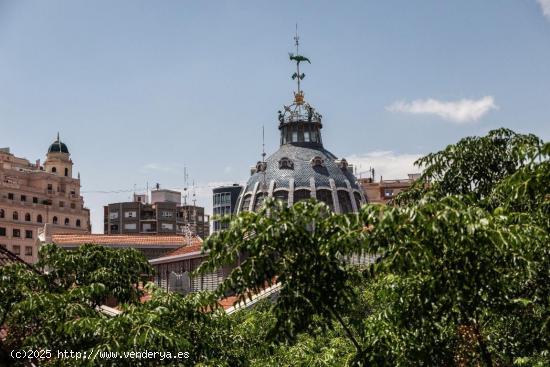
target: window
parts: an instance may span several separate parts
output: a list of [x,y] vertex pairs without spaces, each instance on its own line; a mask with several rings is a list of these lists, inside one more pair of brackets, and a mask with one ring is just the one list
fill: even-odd
[[173,212],[169,211],[162,211],[161,216],[164,217],[173,217]]
[[259,210],[264,200],[264,193],[262,192],[260,192],[256,194],[254,206],[253,210],[255,211]]
[[20,199],[22,203],[23,202],[26,202],[26,195],[21,195]]
[[298,140],[298,135],[297,131],[293,131],[292,134],[292,139],[291,141],[293,142],[297,142]]
[[319,189],[321,190],[317,190],[316,195],[317,200],[323,202],[328,205],[331,210],[334,210],[334,206],[332,194],[332,191],[324,189]]
[[53,191],[53,187],[52,184],[48,184],[47,187],[48,192],[52,193],[51,192]]
[[351,200],[349,192],[341,190],[337,191],[338,200],[340,205],[340,209],[342,213],[349,213],[353,212],[353,209]]
[[0,248],[7,249],[7,245],[3,244],[0,244]]
[[68,226],[70,223],[70,219],[69,218],[65,218],[64,223],[65,226]]
[[57,171],[56,167],[52,167],[51,171],[52,173],[56,173]]
[[67,177],[69,175],[69,171],[68,168],[65,168],[64,173],[65,176]]
[[137,216],[137,212],[135,211],[126,211],[124,214],[125,218],[136,218]]
[[166,230],[173,230],[173,224],[171,223],[161,223],[161,229]]
[[249,194],[244,197],[243,202],[241,209],[241,211],[249,211],[250,204],[251,200],[251,195]]
[[142,224],[142,230],[145,232],[150,232],[152,231],[152,227],[150,223],[146,223]]
[[118,232],[119,228],[117,224],[112,224],[110,227],[111,231],[113,231]]
[[0,227],[0,236],[6,236],[6,228],[4,227]]
[[279,169],[293,169],[294,167],[293,161],[286,157],[284,157],[279,160]]
[[298,189],[300,190],[295,190],[294,195],[294,203],[296,203],[302,200],[305,200],[311,198],[310,190],[306,189]]
[[319,167],[324,165],[324,161],[321,157],[317,156],[313,158],[312,158],[310,162],[313,167]]
[[384,189],[384,196],[387,197],[393,197],[394,190],[392,189]]
[[109,217],[112,221],[112,219],[118,219],[119,215],[119,213],[117,212],[111,212],[109,213]]
[[12,232],[12,237],[17,238],[19,238],[21,236],[20,229],[13,229]]
[[124,229],[127,230],[136,230],[137,228],[137,224],[135,223],[128,223],[124,224]]
[[33,203],[36,204],[38,203],[38,198],[37,197],[33,197]]
[[59,202],[59,207],[63,208],[64,206],[64,202],[62,201]]
[[53,225],[54,224],[58,224],[58,220],[57,216],[54,216],[52,220]]
[[76,221],[76,227],[81,227],[81,221],[82,220],[78,219]]
[[273,196],[276,200],[281,201],[285,204],[289,203],[288,202],[288,191],[284,190],[278,190],[280,191],[275,191],[273,194]]
[[5,213],[4,209],[0,209],[0,218],[5,218]]
[[75,203],[71,203],[70,205],[71,209],[75,209],[76,207]]
[[21,254],[20,251],[20,246],[18,245],[14,245],[13,248],[13,252],[14,254],[19,256]]
[[25,216],[25,221],[29,222],[31,221],[31,217],[30,213],[26,213]]
[[310,142],[310,135],[309,131],[305,131],[304,134],[304,141],[306,142]]
[[30,239],[34,238],[33,237],[33,231],[31,230],[25,230],[25,238]]
[[16,211],[14,211],[12,216],[13,220],[17,220],[19,219],[18,212]]
[[38,214],[40,215],[37,215],[37,219],[35,220],[39,223],[42,223],[43,220],[42,215]]
[[14,200],[14,194],[12,193],[8,193],[8,199],[10,200]]
[[32,246],[26,246],[25,249],[25,256],[32,256],[33,254],[33,250]]

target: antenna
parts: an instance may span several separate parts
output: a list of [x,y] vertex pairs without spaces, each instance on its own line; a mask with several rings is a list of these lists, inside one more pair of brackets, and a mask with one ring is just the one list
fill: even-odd
[[183,195],[184,201],[184,205],[187,205],[188,185],[188,174],[186,166],[184,166],[184,197]]

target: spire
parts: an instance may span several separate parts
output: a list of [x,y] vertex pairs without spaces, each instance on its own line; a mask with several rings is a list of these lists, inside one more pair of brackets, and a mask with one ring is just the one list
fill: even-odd
[[303,93],[300,86],[300,81],[305,78],[305,74],[300,72],[300,62],[305,61],[311,63],[309,59],[304,56],[299,54],[299,43],[298,26],[296,23],[296,33],[294,37],[296,49],[296,54],[289,53],[289,57],[291,61],[296,61],[296,72],[292,75],[292,79],[297,81],[297,90],[298,91],[294,92],[295,98],[295,104],[299,105],[303,104],[304,100]]
[[60,142],[60,135],[58,131],[57,134],[57,142]]

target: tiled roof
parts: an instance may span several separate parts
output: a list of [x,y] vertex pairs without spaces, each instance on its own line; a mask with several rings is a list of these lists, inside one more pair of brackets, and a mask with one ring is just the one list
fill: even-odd
[[189,245],[183,246],[175,250],[170,252],[165,255],[162,257],[166,257],[182,255],[189,253],[201,251],[202,243],[202,241],[198,240],[196,240],[193,244]]
[[[327,150],[321,147],[303,147],[290,144],[287,144],[282,146],[274,153],[266,159],[267,167],[264,178],[264,172],[257,172],[252,175],[249,180],[244,191],[248,192],[252,191],[256,182],[268,182],[275,181],[275,189],[280,188],[289,188],[289,180],[294,178],[294,187],[310,187],[310,178],[314,178],[316,187],[330,187],[329,178],[334,179],[336,187],[347,188],[346,180],[353,189],[358,189],[357,180],[353,174],[346,170],[342,170],[335,161],[337,157]],[[283,169],[279,168],[279,160],[285,157],[290,159],[294,165],[294,169]],[[310,162],[312,158],[318,156],[324,160],[324,167],[312,167]]]
[[59,245],[64,245],[85,244],[89,243],[101,245],[152,245],[156,245],[160,246],[165,245],[175,245],[179,244],[183,245],[186,241],[186,237],[182,235],[115,235],[93,234],[52,234],[52,242]]

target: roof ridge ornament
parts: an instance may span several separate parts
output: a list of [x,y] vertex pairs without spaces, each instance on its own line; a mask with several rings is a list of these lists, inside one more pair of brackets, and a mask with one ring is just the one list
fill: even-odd
[[298,24],[296,24],[296,33],[294,38],[295,42],[296,50],[296,54],[289,53],[289,57],[291,61],[295,61],[297,66],[296,72],[292,76],[292,80],[297,80],[297,91],[293,93],[295,98],[294,103],[297,105],[302,105],[304,102],[304,94],[300,87],[300,81],[305,78],[305,74],[300,72],[300,62],[304,62],[306,61],[311,64],[310,60],[306,57],[299,54],[299,41],[298,28]]

